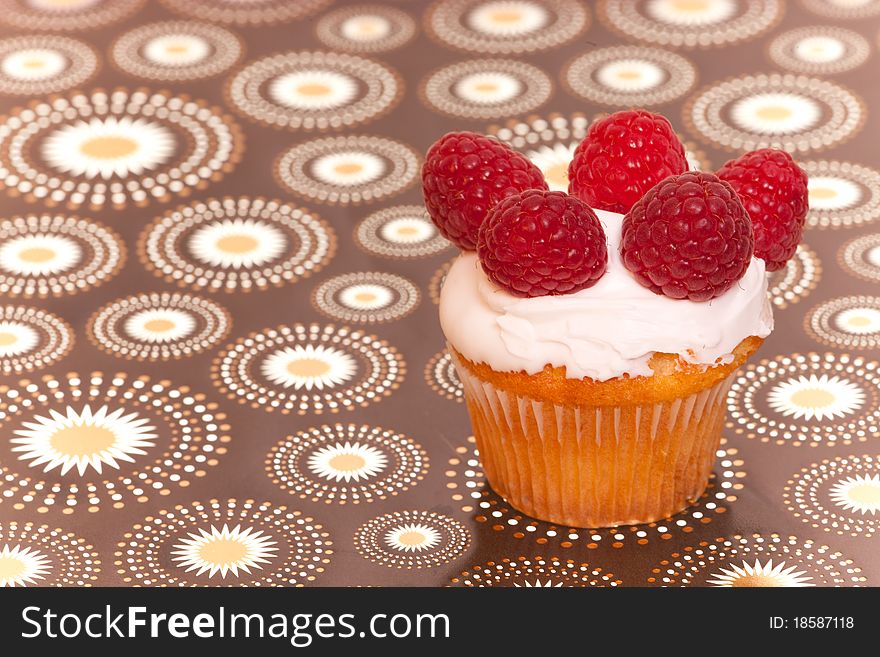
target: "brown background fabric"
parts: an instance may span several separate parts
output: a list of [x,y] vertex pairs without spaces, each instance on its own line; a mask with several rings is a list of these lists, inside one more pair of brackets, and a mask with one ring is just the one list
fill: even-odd
[[[92,45],[100,53],[100,71],[78,89],[149,88],[199,99],[231,116],[244,135],[242,157],[225,176],[184,198],[175,196],[143,206],[60,209],[3,193],[2,218],[47,212],[69,213],[98,221],[120,234],[129,254],[122,269],[108,282],[73,295],[44,298],[4,298],[2,304],[42,308],[66,320],[76,335],[72,352],[42,369],[3,376],[3,386],[18,387],[21,379],[36,381],[49,374],[64,382],[68,372],[143,375],[203,394],[225,418],[228,451],[186,487],[171,486],[169,496],[147,492],[143,503],[128,495],[122,509],[105,500],[91,513],[83,502],[71,513],[62,513],[63,499],[41,514],[38,502],[0,502],[0,544],[31,541],[42,525],[61,531],[51,551],[52,570],[35,584],[133,585],[143,576],[155,584],[231,585],[279,583],[330,586],[392,585],[433,586],[461,584],[486,563],[533,563],[524,580],[584,583],[577,570],[584,563],[620,585],[657,585],[682,554],[711,560],[689,583],[700,584],[732,565],[785,561],[818,585],[877,584],[880,573],[873,535],[880,517],[837,507],[836,512],[853,517],[854,531],[828,531],[799,517],[785,504],[790,480],[830,459],[865,455],[877,460],[877,421],[868,417],[858,430],[827,430],[818,444],[764,443],[730,419],[724,447],[738,464],[717,467],[718,481],[730,481],[735,500],[717,500],[724,512],[707,509],[702,520],[688,512],[649,527],[591,531],[552,527],[516,517],[498,498],[487,493],[490,508],[475,507],[466,495],[483,484],[471,463],[470,425],[464,404],[441,396],[429,385],[424,368],[445,347],[429,287],[436,271],[453,257],[454,250],[406,260],[372,256],[355,242],[352,231],[363,218],[379,209],[422,203],[417,181],[399,193],[361,204],[331,204],[293,194],[273,176],[277,157],[294,145],[333,135],[374,135],[394,139],[422,154],[442,134],[455,128],[485,132],[534,117],[596,115],[615,108],[578,98],[562,81],[567,64],[580,55],[611,46],[640,42],[609,26],[604,7],[588,2],[589,25],[566,43],[538,51],[491,55],[455,50],[426,32],[428,2],[382,2],[409,14],[416,22],[416,36],[397,49],[364,55],[395,70],[403,96],[382,115],[344,129],[293,130],[261,125],[232,108],[224,85],[241,67],[272,53],[309,50],[332,51],[315,36],[319,17],[355,3],[326,3],[307,17],[258,25],[225,24],[244,43],[245,55],[233,69],[206,80],[154,82],[121,71],[109,61],[108,48],[114,39],[137,26],[161,20],[193,20],[151,1],[115,23],[63,34]],[[294,283],[246,293],[186,290],[151,273],[137,253],[138,238],[156,217],[199,200],[229,196],[274,198],[306,209],[329,224],[337,236],[337,252],[318,273]],[[397,350],[406,371],[386,398],[335,413],[286,414],[241,404],[225,395],[212,377],[212,365],[231,343],[268,328],[299,323],[344,326],[375,336]],[[851,71],[816,76],[852,91],[867,118],[842,140],[795,154],[799,160],[836,160],[877,168],[877,47],[880,13],[854,19],[819,15],[812,2],[785,2],[778,18],[759,34],[727,44],[692,48],[670,48],[697,68],[696,85],[670,102],[650,106],[669,118],[688,144],[716,169],[731,156],[687,120],[688,102],[724,79],[784,72],[768,55],[769,43],[782,33],[802,26],[841,27],[861,34],[871,46],[867,61]],[[135,539],[146,517],[211,499],[265,502],[313,518],[332,543],[312,580],[300,575],[286,582],[282,572],[304,560],[283,537],[290,530],[264,522],[254,525],[276,536],[280,549],[259,568],[225,576],[190,573],[172,561],[169,546],[209,523],[186,518],[165,542],[157,538],[155,560],[135,567],[125,561],[126,542]],[[273,483],[266,471],[267,454],[280,440],[311,428],[339,423],[378,426],[414,440],[428,457],[427,471],[398,495],[358,504],[305,500]],[[220,342],[202,353],[170,361],[126,360],[100,349],[86,336],[90,316],[108,303],[133,294],[178,290],[214,300],[228,311],[232,328]],[[776,308],[776,328],[753,362],[779,362],[790,354],[831,353],[833,362],[876,359],[876,346],[825,345],[805,330],[805,319],[818,304],[850,295],[876,295],[877,282],[854,277],[837,256],[846,241],[877,231],[875,215],[859,225],[825,229],[810,226],[803,237],[822,270],[792,304]],[[475,119],[442,114],[419,97],[422,82],[448,63],[495,57],[533,64],[553,81],[548,100],[522,114]],[[417,286],[421,299],[411,314],[382,323],[343,322],[320,313],[311,298],[320,283],[348,272],[380,272],[400,275]],[[387,549],[365,548],[363,526],[381,515],[422,511],[442,535],[437,546],[409,552],[388,548],[381,533],[376,541]],[[71,575],[58,551],[81,538],[88,556],[87,575]],[[855,422],[877,406],[878,389],[870,376],[839,371],[865,389]],[[7,443],[0,454],[0,465],[37,478],[42,468],[17,460]],[[0,97],[4,115],[46,94],[37,98]],[[0,441],[10,441],[22,418],[0,422]],[[807,427],[845,424],[847,417],[801,421]],[[76,468],[61,477],[56,469],[47,481],[77,479]],[[35,31],[3,25],[3,37]],[[879,462],[869,459],[859,473],[876,474]],[[668,584],[681,584],[680,568]],[[782,548],[763,553],[767,543]]]

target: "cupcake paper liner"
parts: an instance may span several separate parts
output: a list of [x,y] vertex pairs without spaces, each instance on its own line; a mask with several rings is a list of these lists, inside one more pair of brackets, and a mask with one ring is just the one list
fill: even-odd
[[643,405],[606,406],[566,405],[531,399],[502,389],[478,377],[454,355],[456,367],[463,387],[485,473],[492,488],[522,513],[544,521],[572,527],[603,527],[651,522],[675,514],[700,497],[706,488],[719,445],[725,413],[725,397],[731,382],[730,376],[709,388],[682,398]]

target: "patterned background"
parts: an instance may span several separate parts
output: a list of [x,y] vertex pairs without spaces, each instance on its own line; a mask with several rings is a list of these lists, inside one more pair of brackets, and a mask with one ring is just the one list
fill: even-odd
[[[876,359],[880,336],[880,185],[876,80],[880,0],[606,0],[595,3],[555,0],[349,2],[260,0],[0,0],[0,194],[0,585],[577,585],[859,585],[880,583],[875,534],[880,526],[880,373]],[[811,176],[811,208],[804,244],[786,269],[771,278],[777,330],[733,384],[723,445],[709,490],[691,509],[651,525],[589,530],[552,526],[518,514],[484,484],[458,382],[443,347],[435,302],[453,251],[426,220],[417,183],[421,156],[433,140],[451,128],[489,132],[528,154],[556,188],[564,188],[567,160],[592,118],[605,111],[635,105],[662,111],[680,131],[694,166],[713,169],[737,152],[769,145],[790,149]]]

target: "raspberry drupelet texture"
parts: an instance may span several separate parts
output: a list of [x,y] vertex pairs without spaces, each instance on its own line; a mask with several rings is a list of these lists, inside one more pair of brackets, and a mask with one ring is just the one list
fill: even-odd
[[730,184],[740,197],[752,222],[755,236],[755,256],[765,260],[767,271],[774,271],[782,268],[795,252],[802,236],[804,224],[808,209],[807,175],[794,161],[787,152],[774,149],[762,149],[747,153],[726,163],[717,173],[718,177]]
[[668,176],[682,173],[688,170],[684,148],[668,120],[662,116],[643,110],[619,111],[591,124],[586,136],[576,149],[569,167],[569,192],[594,208],[621,213],[625,213],[652,187]]
[[499,141],[470,132],[448,133],[432,145],[427,154],[422,170],[423,195],[428,212],[441,234],[464,250],[475,250],[479,228],[490,209],[502,199],[528,189],[548,189],[541,171],[526,158]]
[[531,190],[504,199],[491,210],[479,233],[478,255],[484,271],[490,279],[516,296],[530,297],[573,293],[594,285],[605,272],[607,265],[607,245],[604,230],[593,210],[582,202],[562,192]]
[[731,186],[711,173],[687,172],[664,180],[648,192],[625,216],[622,225],[621,255],[625,266],[642,285],[657,293],[676,299],[707,301],[724,293],[744,275],[750,263],[754,249],[754,236],[751,222],[741,201]]

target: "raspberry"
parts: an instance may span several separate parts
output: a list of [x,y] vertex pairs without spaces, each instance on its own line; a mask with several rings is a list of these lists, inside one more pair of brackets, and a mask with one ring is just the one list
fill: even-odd
[[516,296],[529,297],[572,293],[592,286],[602,277],[607,265],[607,247],[604,231],[593,210],[577,199],[559,191],[529,190],[503,200],[491,210],[479,233],[478,255],[485,272],[490,279]]
[[794,253],[801,238],[808,207],[807,175],[794,161],[787,152],[774,149],[762,149],[747,153],[726,163],[717,173],[718,177],[730,184],[740,197],[752,222],[755,236],[755,256],[765,260],[767,271],[780,270]]
[[730,185],[713,174],[693,171],[667,178],[648,192],[624,217],[622,228],[621,254],[625,265],[641,284],[654,292],[676,299],[706,301],[722,294],[743,276],[750,263],[754,248],[752,224],[741,201]]
[[548,189],[540,170],[522,155],[496,140],[470,132],[448,133],[434,143],[428,151],[422,170],[422,181],[425,204],[434,223],[443,235],[464,250],[475,250],[479,228],[491,208],[502,199],[528,189]]
[[668,120],[662,116],[643,110],[630,110],[617,112],[592,124],[586,136],[576,149],[569,167],[569,192],[594,208],[625,213],[652,187],[668,176],[682,173],[688,170],[684,148]]

